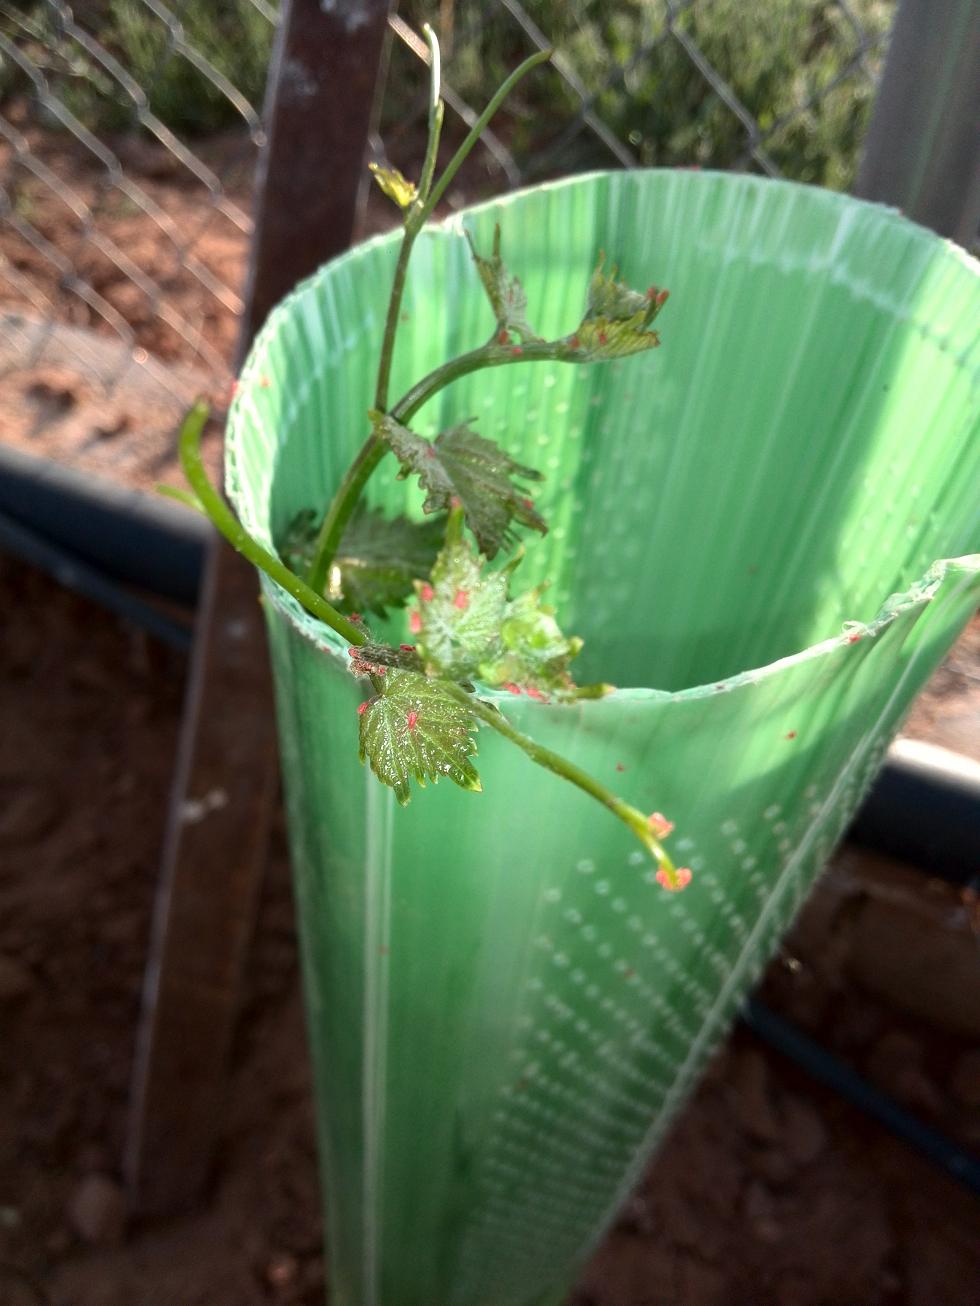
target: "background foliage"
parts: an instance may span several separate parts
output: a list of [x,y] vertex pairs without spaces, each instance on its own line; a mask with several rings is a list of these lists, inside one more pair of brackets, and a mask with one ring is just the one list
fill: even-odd
[[[76,22],[98,39],[146,93],[149,109],[174,131],[191,137],[209,134],[242,121],[232,102],[176,47],[173,28],[139,0],[85,0],[69,6]],[[28,49],[29,56],[57,83],[57,94],[87,127],[97,131],[122,130],[133,122],[133,104],[94,59],[65,34],[59,13],[66,6],[35,0],[31,3],[0,4],[0,30]],[[188,44],[254,106],[261,107],[273,36],[269,20],[248,0],[185,0],[167,5]],[[24,86],[24,79],[14,65],[0,56],[0,101]],[[270,0],[266,7],[278,10],[278,0]]]
[[[852,178],[896,0],[599,0],[528,0],[522,10],[578,74],[592,109],[643,165],[762,166],[751,146],[757,145],[777,171],[796,179],[845,189]],[[141,0],[87,0],[71,7],[76,20],[114,54],[146,91],[150,109],[177,132],[197,136],[223,129],[238,119],[234,105],[175,45],[173,28]],[[403,0],[398,11],[414,28],[430,20],[442,34],[450,83],[467,102],[478,107],[529,49],[530,39],[506,5],[482,0]],[[589,129],[573,130],[583,102],[567,83],[553,73],[530,80],[522,89],[502,130],[522,172],[529,177],[610,164],[609,152]],[[57,81],[58,92],[82,121],[96,129],[121,130],[132,121],[132,109],[100,67],[59,31],[59,4],[35,0],[20,4],[0,3],[0,29],[23,43],[25,22],[34,29],[31,53]],[[261,104],[272,37],[271,24],[252,0],[172,1],[167,10],[181,25],[188,43],[254,105]],[[424,71],[415,57],[396,41],[385,97],[382,133],[419,119],[424,97]],[[22,87],[23,79],[10,61],[0,67],[0,99]],[[751,132],[726,99],[744,107]]]
[[[755,121],[767,155],[784,176],[843,189],[852,181],[895,4],[890,0],[713,0],[536,0],[524,9],[579,74],[599,116],[646,166],[696,165],[726,168],[751,166],[748,130],[693,61],[688,49],[692,46]],[[404,0],[400,11],[414,26],[425,20],[452,24],[447,63],[452,84],[473,103],[527,51],[528,41],[503,5],[489,6],[474,0]],[[570,88],[554,77],[529,79],[521,91],[522,112],[509,145],[521,162],[543,146],[554,123],[577,114],[581,102]],[[586,130],[562,147],[560,157],[548,160],[548,172],[609,164],[609,154],[594,136]]]
[[[759,148],[774,168],[793,179],[845,189],[852,179],[896,0],[634,0],[529,0],[523,11],[578,74],[590,107],[645,166],[760,167]],[[141,0],[85,0],[70,10],[142,86],[154,115],[183,135],[202,136],[240,121],[234,105],[175,43],[175,24],[192,49],[257,107],[261,104],[273,33],[267,15],[279,2],[264,3],[265,14],[250,0],[171,3],[169,23]],[[478,107],[528,50],[531,40],[506,5],[478,0],[403,0],[398,11],[414,28],[429,20],[442,32],[449,80],[466,102]],[[133,109],[101,67],[63,33],[59,16],[65,5],[36,0],[32,3],[0,4],[0,30],[22,43],[30,30],[30,55],[42,66],[73,113],[96,131],[120,131],[132,123]],[[584,106],[578,93],[555,73],[534,78],[522,88],[503,131],[517,164],[528,178],[610,164],[609,151],[588,128],[574,130]],[[385,95],[382,133],[418,119],[426,88],[420,62],[396,41]],[[25,79],[12,62],[0,60],[0,99],[24,88]],[[742,121],[732,103],[746,110]]]

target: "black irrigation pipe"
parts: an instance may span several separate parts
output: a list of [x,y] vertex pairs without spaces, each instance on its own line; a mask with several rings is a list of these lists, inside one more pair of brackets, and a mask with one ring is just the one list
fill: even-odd
[[889,855],[959,885],[980,887],[980,764],[948,750],[920,741],[903,739],[894,743],[873,788],[850,828],[847,838],[866,847]]
[[925,1124],[872,1085],[848,1065],[758,1000],[750,999],[741,1012],[742,1021],[761,1039],[792,1061],[809,1075],[876,1120],[926,1157],[950,1176],[980,1195],[980,1158],[968,1152],[939,1131]]
[[0,445],[0,513],[75,559],[96,569],[106,579],[134,586],[192,609],[196,604],[206,547],[212,531],[208,523],[197,514],[159,496],[145,494]]
[[102,606],[137,625],[170,646],[182,652],[189,652],[192,641],[192,627],[178,622],[128,590],[121,584],[67,550],[55,544],[11,518],[8,514],[0,511],[0,552],[14,556],[46,573],[66,588],[98,603]]

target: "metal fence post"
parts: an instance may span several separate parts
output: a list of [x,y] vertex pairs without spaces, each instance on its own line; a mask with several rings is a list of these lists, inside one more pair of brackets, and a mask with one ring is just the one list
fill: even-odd
[[902,0],[895,20],[883,80],[875,104],[854,191],[858,196],[896,205],[911,218],[968,247],[976,240],[980,221],[980,6],[976,0]]
[[[210,550],[196,633],[148,962],[124,1163],[133,1209],[155,1216],[188,1207],[204,1190],[218,1136],[231,1041],[263,867],[276,774],[274,726],[256,582],[253,569],[217,539]],[[350,244],[373,98],[390,5],[389,0],[286,0],[271,69],[267,102],[267,138],[258,180],[256,228],[239,353],[243,354],[273,304],[301,278]]]
[[324,261],[348,248],[353,230],[360,184],[391,0],[288,0],[270,70],[270,93],[267,117],[268,140],[259,163],[257,189],[261,199],[256,221],[242,333],[242,354],[275,302]]

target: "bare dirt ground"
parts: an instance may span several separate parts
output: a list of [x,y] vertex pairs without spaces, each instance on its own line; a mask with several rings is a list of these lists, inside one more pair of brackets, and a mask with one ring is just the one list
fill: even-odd
[[[180,709],[184,663],[145,636],[13,562],[1,562],[0,583],[5,630],[0,653],[0,711],[5,743],[0,779],[0,1010],[5,1054],[0,1065],[0,1302],[64,1306],[250,1306],[269,1302],[320,1306],[324,1275],[309,1082],[297,977],[292,909],[282,831],[277,828],[268,868],[213,1187],[203,1208],[181,1219],[128,1226],[119,1175],[125,1108],[165,800]],[[584,1276],[573,1306],[969,1306],[980,1278],[976,1197],[741,1030],[721,1053],[656,1163]],[[766,998],[925,1119],[974,1148],[980,1145],[980,1031],[976,903],[943,884],[848,853],[836,864],[765,984]]]
[[[139,996],[185,670],[184,660],[16,563],[0,558],[0,723],[0,1029],[0,1305],[5,1306],[249,1306],[260,1303],[321,1304],[324,1276],[309,1080],[297,978],[292,908],[282,830],[277,828],[269,863],[213,1185],[203,1209],[170,1222],[127,1222],[119,1167]],[[980,1267],[976,1198],[741,1029],[726,1046],[571,1300],[574,1306],[962,1306],[975,1301]],[[850,852],[839,858],[764,985],[767,999],[915,1112],[976,1151],[980,1146],[980,1039],[977,899]],[[184,401],[203,384],[221,395],[222,371],[165,321],[105,252],[87,247],[80,223],[35,185],[18,198],[20,216],[70,257],[132,336],[66,289],[56,266],[17,232],[0,227],[0,252],[17,276],[0,281],[0,433],[9,444],[138,486],[173,477],[172,431]],[[174,254],[175,244],[120,195],[101,191],[97,171],[54,141],[35,141],[45,160],[98,210],[100,229],[142,266],[223,360],[232,357],[235,316]],[[237,294],[248,241],[165,156],[141,143],[126,160],[146,190],[185,232],[195,223],[194,257]],[[980,756],[980,625],[975,623],[912,715],[907,731]],[[38,354],[35,327],[53,312],[60,324]],[[248,169],[243,167],[229,191],[247,209]],[[209,145],[214,165],[228,162],[234,142]]]

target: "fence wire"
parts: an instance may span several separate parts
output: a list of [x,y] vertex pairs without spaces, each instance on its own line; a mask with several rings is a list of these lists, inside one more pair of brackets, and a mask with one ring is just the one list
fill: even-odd
[[852,182],[894,12],[893,0],[592,0],[494,0],[405,0],[392,28],[396,39],[376,146],[380,154],[412,154],[424,117],[423,47],[411,30],[427,20],[441,32],[449,78],[447,104],[465,124],[493,86],[518,61],[535,50],[552,49],[551,63],[522,86],[457,193],[457,200],[592,167],[679,166],[736,168],[844,189]]
[[[252,178],[263,136],[259,105],[278,12],[267,0],[242,0],[213,7],[148,0],[106,0],[72,5],[55,0],[15,4],[0,0],[0,373],[22,372],[52,361],[106,388],[127,377],[130,387],[142,385],[141,368],[171,375],[178,407],[192,390],[223,388],[234,349],[252,221],[250,215]],[[240,61],[244,45],[247,84],[237,84],[230,72]]]
[[[263,130],[259,109],[279,8],[268,0],[89,0],[71,5],[60,0],[0,1],[0,372],[30,368],[53,356],[109,386],[127,369],[167,368],[175,397],[202,386],[221,391],[234,350],[251,228],[251,187]],[[404,0],[391,19],[387,73],[376,116],[372,150],[410,173],[422,158],[426,113],[426,48],[416,33],[424,20],[432,22],[443,39],[448,150],[471,125],[494,87],[519,60],[536,49],[553,49],[550,64],[523,83],[447,196],[451,206],[562,173],[600,166],[709,166],[738,168],[844,188],[851,182],[893,12],[892,0]],[[390,224],[391,215],[373,196],[363,230]]]

